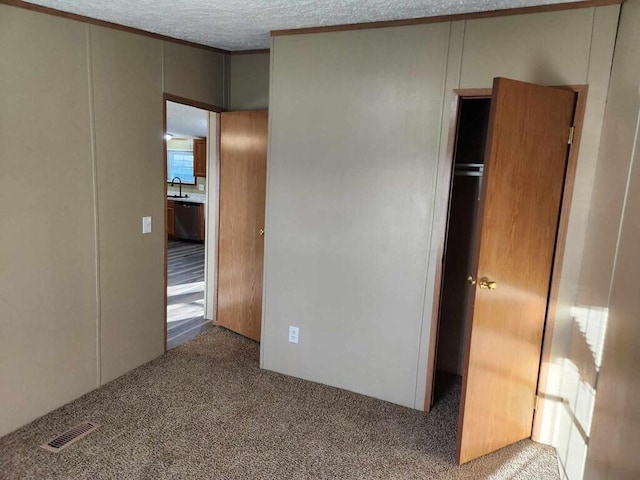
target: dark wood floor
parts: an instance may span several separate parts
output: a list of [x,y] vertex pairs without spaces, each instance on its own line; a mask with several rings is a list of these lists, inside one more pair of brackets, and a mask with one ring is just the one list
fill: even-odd
[[204,245],[199,243],[182,242],[170,240],[168,247],[167,327],[167,348],[170,349],[186,341],[211,328],[211,323],[204,320]]

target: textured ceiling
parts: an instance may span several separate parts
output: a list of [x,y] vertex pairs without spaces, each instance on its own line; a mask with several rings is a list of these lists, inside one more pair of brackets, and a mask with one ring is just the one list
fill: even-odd
[[414,18],[567,2],[576,0],[346,0],[317,1],[312,0],[28,0],[32,3],[115,23],[201,44],[228,50],[268,49],[270,30],[346,24]]

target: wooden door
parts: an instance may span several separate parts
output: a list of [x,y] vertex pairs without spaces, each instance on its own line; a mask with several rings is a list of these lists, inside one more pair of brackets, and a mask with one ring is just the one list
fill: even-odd
[[568,138],[574,115],[575,93],[569,90],[539,86],[497,77],[494,81],[486,151],[482,197],[478,223],[477,265],[474,276],[477,282],[471,295],[471,314],[460,409],[458,439],[458,462],[463,463],[531,436],[541,349],[556,237],[568,154]]
[[219,325],[259,342],[261,331],[263,269],[263,251],[266,185],[267,135],[267,110],[246,112],[225,112],[220,115],[220,196],[217,320]]

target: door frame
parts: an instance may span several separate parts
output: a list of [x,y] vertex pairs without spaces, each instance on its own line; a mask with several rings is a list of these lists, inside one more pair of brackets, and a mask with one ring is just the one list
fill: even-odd
[[[476,89],[454,89],[450,109],[450,118],[446,153],[443,167],[442,182],[436,193],[437,204],[446,206],[445,212],[441,213],[438,222],[434,223],[433,237],[437,243],[437,254],[434,258],[439,259],[435,271],[433,299],[430,331],[424,409],[427,413],[430,409],[435,382],[437,341],[439,326],[439,315],[443,284],[444,255],[446,246],[449,207],[451,198],[455,147],[460,103],[463,98],[491,98],[493,88],[478,88]],[[537,392],[546,390],[548,379],[547,371],[542,366],[549,363],[551,357],[552,335],[555,323],[563,261],[576,173],[588,91],[588,85],[554,86],[567,89],[576,93],[576,100],[574,116],[574,136],[568,155],[556,241],[544,327],[538,378]],[[534,412],[534,420],[532,428],[532,440],[538,440],[542,422],[543,404]],[[468,356],[468,344],[463,355]]]
[[[164,345],[164,352],[167,353],[167,334],[168,330],[167,319],[167,310],[168,298],[167,294],[168,280],[168,227],[166,218],[166,214],[168,205],[167,191],[167,142],[165,135],[167,132],[167,101],[190,106],[218,114],[227,110],[219,106],[163,92],[163,99],[163,176],[165,181],[163,205],[163,214],[162,218],[164,237],[163,267],[164,271],[164,313],[163,317]],[[208,249],[208,243],[207,239],[210,233],[211,225],[209,221],[209,205],[211,196],[207,188],[207,202],[205,206],[205,301],[204,309],[206,314],[207,282],[207,265]],[[207,172],[209,172],[212,163],[212,157],[209,153],[211,150],[210,141],[208,137],[207,148]],[[218,121],[217,136],[216,140],[219,144],[219,119]],[[217,178],[218,161],[216,163],[215,169]],[[207,179],[207,186],[210,186],[208,174]],[[220,203],[216,200],[216,208]],[[213,194],[218,195],[218,189]]]
[[[220,134],[221,112],[209,111],[208,138],[216,138],[215,142],[207,141],[207,171],[215,172],[215,177],[208,174],[206,182],[207,190],[207,201],[205,207],[205,229],[206,233],[205,242],[205,280],[204,315],[206,319],[208,310],[211,314],[210,319],[214,325],[217,324],[218,274],[219,242],[220,189]],[[215,115],[215,125],[213,129],[211,119]]]

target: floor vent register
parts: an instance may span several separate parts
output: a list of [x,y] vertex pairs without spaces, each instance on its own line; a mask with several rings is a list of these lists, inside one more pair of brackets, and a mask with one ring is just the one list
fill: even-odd
[[55,453],[59,452],[97,429],[100,425],[96,423],[85,421],[57,436],[45,444],[41,445],[41,448]]

